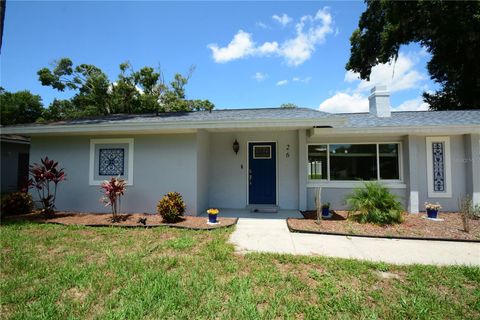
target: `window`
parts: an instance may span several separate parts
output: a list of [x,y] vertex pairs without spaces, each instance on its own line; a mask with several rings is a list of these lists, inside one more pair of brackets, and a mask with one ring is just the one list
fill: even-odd
[[376,145],[370,144],[334,144],[330,146],[330,180],[377,180],[377,168]]
[[89,185],[97,185],[111,177],[115,177],[119,176],[127,181],[129,186],[133,184],[133,139],[92,139],[90,142],[90,160]]
[[400,179],[399,174],[399,144],[378,144],[379,152],[379,159],[380,175],[380,179],[385,180],[396,180]]
[[347,181],[391,180],[401,180],[400,167],[400,143],[373,143],[371,144],[316,144],[308,145],[308,180]]
[[256,146],[253,146],[253,159],[271,159],[271,146],[267,145],[260,145]]
[[313,180],[318,179],[328,179],[327,172],[328,168],[327,159],[327,152],[328,148],[327,145],[308,145],[308,178]]
[[426,137],[426,144],[427,168],[428,190],[428,196],[433,198],[438,197],[445,197],[449,198],[452,197],[451,180],[450,146],[450,141],[449,137]]

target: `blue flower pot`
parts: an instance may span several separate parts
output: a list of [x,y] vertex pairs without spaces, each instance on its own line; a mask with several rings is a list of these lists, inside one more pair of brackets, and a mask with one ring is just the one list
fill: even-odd
[[438,210],[431,209],[427,209],[427,217],[429,218],[436,219],[438,214]]
[[217,214],[208,214],[210,224],[211,223],[217,223]]
[[329,212],[329,208],[322,208],[322,217],[328,217],[330,213]]

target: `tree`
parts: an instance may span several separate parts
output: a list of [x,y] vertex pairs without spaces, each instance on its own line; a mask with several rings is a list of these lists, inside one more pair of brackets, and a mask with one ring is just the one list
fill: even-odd
[[280,105],[280,108],[285,109],[295,109],[299,107],[296,104],[292,103],[284,103]]
[[64,100],[54,99],[47,109],[44,109],[41,119],[37,119],[37,121],[58,121],[78,118],[80,115],[70,100]]
[[6,0],[0,0],[0,53],[1,51],[3,40],[4,22],[6,7]]
[[41,98],[39,95],[35,95],[26,90],[13,93],[4,90],[4,88],[0,87],[0,96],[1,116],[0,121],[2,125],[9,125],[29,123],[35,122],[40,117],[44,111]]
[[94,65],[81,64],[75,67],[69,58],[63,58],[55,62],[52,68],[43,68],[37,72],[41,85],[50,86],[58,91],[73,90],[77,92],[70,101],[72,105],[67,105],[63,102],[58,101],[51,105],[53,111],[45,113],[46,118],[51,119],[59,118],[54,114],[60,108],[66,112],[64,116],[76,118],[86,116],[105,115],[119,113],[149,113],[203,110],[210,110],[215,107],[209,100],[187,100],[185,92],[185,87],[193,72],[194,68],[190,69],[187,77],[177,73],[168,85],[164,81],[161,72],[145,66],[136,72],[128,61],[119,65],[120,72],[115,82],[111,82],[103,71]]
[[480,65],[477,60],[480,49],[480,1],[464,2],[438,0],[434,1],[380,1],[366,0],[367,8],[360,18],[359,28],[354,31],[350,39],[351,45],[351,55],[345,69],[360,73],[360,78],[368,80],[371,73],[372,67],[380,63],[386,63],[396,59],[401,46],[413,42],[421,43],[432,56],[427,66],[431,79],[440,84],[440,89],[434,93],[424,93],[424,100],[429,103],[432,110],[462,109],[480,109]]

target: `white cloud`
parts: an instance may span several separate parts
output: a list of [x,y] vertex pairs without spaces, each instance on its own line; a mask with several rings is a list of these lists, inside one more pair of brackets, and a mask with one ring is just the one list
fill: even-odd
[[321,111],[329,112],[334,113],[339,113],[364,112],[368,111],[368,98],[360,93],[354,93],[350,94],[346,92],[337,92],[335,95],[327,99],[320,104],[319,109]]
[[311,77],[307,77],[303,78],[299,77],[293,77],[292,81],[297,82],[305,83],[309,83],[311,79]]
[[[391,93],[412,89],[419,89],[425,86],[426,75],[418,71],[416,67],[419,62],[418,57],[422,55],[422,52],[413,53],[407,54],[400,53],[396,62],[392,63],[380,64],[372,68],[372,72],[370,77],[370,81],[360,80],[358,74],[348,71],[345,74],[344,81],[355,86],[337,92],[331,97],[322,102],[319,107],[320,111],[337,112],[364,112],[368,111],[368,96],[372,87],[379,84],[386,85]],[[392,111],[423,110],[427,110],[429,105],[422,101],[422,97],[417,97],[413,99],[405,101],[397,107],[392,107]]]
[[254,53],[255,49],[254,42],[252,41],[251,34],[247,33],[242,30],[239,30],[232,40],[227,46],[222,48],[215,44],[209,44],[208,46],[212,51],[213,56],[214,60],[218,63],[224,63],[233,60],[239,59],[245,57]]
[[[258,46],[252,39],[252,34],[239,30],[228,45],[225,47],[220,47],[215,43],[207,45],[211,52],[216,63],[223,63],[251,56],[268,56],[275,55],[281,57],[286,61],[287,65],[293,66],[297,66],[302,64],[309,59],[315,51],[316,46],[325,42],[326,36],[333,32],[332,26],[333,21],[327,7],[316,12],[315,16],[310,15],[306,15],[300,18],[299,22],[295,25],[296,35],[280,44],[276,41],[266,42]],[[276,16],[279,22],[292,19],[285,14],[282,16]]]
[[281,80],[277,82],[276,85],[277,86],[282,86],[287,84],[288,82],[288,80]]
[[395,92],[418,87],[422,81],[426,79],[426,76],[415,69],[415,65],[416,63],[415,58],[408,56],[402,53],[400,53],[396,62],[380,64],[373,67],[370,77],[370,81],[363,80],[359,80],[359,75],[351,71],[346,72],[344,80],[349,83],[360,81],[356,89],[360,91],[367,90],[378,84],[383,84],[387,86],[391,92]]
[[278,22],[283,26],[285,26],[293,20],[293,19],[286,14],[284,12],[284,14],[280,16],[278,15],[273,15],[272,18]]
[[310,15],[303,16],[296,25],[296,37],[286,40],[282,45],[280,55],[286,59],[288,65],[297,66],[304,63],[305,61],[309,59],[315,50],[315,46],[324,42],[327,35],[333,32],[332,27],[332,18],[327,8],[318,10],[318,11],[314,17]]
[[268,27],[266,24],[260,21],[258,23],[257,21],[255,25],[260,28],[265,29],[269,28]]
[[258,54],[261,55],[268,55],[276,53],[278,51],[278,47],[279,47],[278,43],[274,41],[275,42],[265,42],[264,44],[257,48]]
[[268,77],[268,74],[260,72],[256,72],[253,76],[253,78],[259,82],[263,81],[264,80]]
[[397,107],[393,107],[391,111],[422,111],[427,110],[429,109],[429,105],[423,101],[422,97],[417,97],[417,98],[405,101]]

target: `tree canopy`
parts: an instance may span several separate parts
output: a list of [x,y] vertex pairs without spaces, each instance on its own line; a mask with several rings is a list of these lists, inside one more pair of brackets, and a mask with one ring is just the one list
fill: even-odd
[[295,109],[299,107],[296,104],[292,103],[282,103],[280,106],[280,108],[285,109]]
[[52,68],[43,68],[37,72],[40,82],[45,86],[49,86],[59,91],[72,90],[76,93],[70,100],[54,100],[44,115],[44,120],[55,120],[121,113],[148,113],[171,112],[202,110],[210,110],[215,107],[209,100],[188,100],[185,93],[185,88],[195,68],[190,69],[187,75],[176,74],[169,84],[164,81],[161,72],[149,67],[145,67],[135,71],[129,62],[121,63],[119,67],[120,71],[116,80],[112,82],[102,70],[94,65],[82,64],[75,66],[70,58],[63,58],[56,61]]
[[361,16],[359,23],[359,28],[354,31],[350,39],[351,45],[351,55],[345,69],[359,73],[362,79],[369,79],[372,67],[380,63],[386,63],[397,58],[401,46],[414,42],[419,43],[426,48],[432,57],[427,66],[431,79],[440,85],[440,89],[434,93],[423,93],[424,99],[430,106],[431,110],[480,109],[480,65],[479,61],[480,47],[480,1],[465,2],[435,0],[431,1],[380,1],[366,0],[367,9]]
[[1,125],[9,125],[29,123],[35,122],[42,114],[43,110],[42,100],[39,95],[35,95],[26,90],[13,93],[5,91],[4,88],[0,87],[0,107],[1,112],[0,119]]

